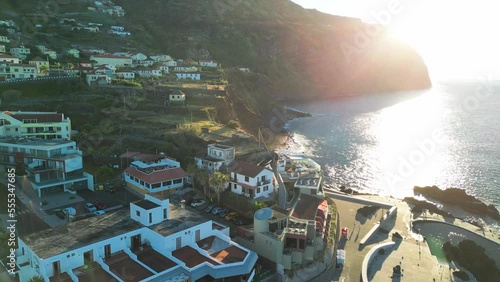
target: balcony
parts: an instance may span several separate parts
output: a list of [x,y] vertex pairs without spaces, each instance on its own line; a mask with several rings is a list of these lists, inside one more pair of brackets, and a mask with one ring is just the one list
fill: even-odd
[[266,185],[271,183],[271,180],[267,179],[269,180],[259,181],[257,182],[257,186],[261,186]]

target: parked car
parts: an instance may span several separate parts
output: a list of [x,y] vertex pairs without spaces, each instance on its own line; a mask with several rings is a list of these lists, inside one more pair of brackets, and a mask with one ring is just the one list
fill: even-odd
[[192,207],[199,207],[204,205],[205,203],[205,201],[201,199],[196,199],[198,200],[194,200],[191,204]]
[[97,212],[97,208],[91,203],[86,203],[85,206],[86,210],[91,213],[95,212],[96,210]]
[[219,211],[219,216],[220,218],[224,218],[229,212],[229,210],[225,209],[223,209],[220,213]]
[[216,215],[218,214],[223,210],[225,210],[221,207],[216,207],[212,210],[212,214]]
[[102,210],[106,208],[107,206],[106,204],[100,201],[96,201],[95,200],[94,205],[98,210]]
[[223,218],[227,221],[229,221],[233,218],[237,217],[238,215],[239,214],[235,212],[231,212]]
[[210,212],[217,206],[214,205],[209,205],[205,210],[205,212],[209,213]]
[[242,226],[243,225],[243,221],[237,217],[233,217],[235,218],[232,218],[231,222],[238,226]]
[[94,212],[94,215],[98,216],[101,215],[105,214],[105,211],[101,210],[98,210]]

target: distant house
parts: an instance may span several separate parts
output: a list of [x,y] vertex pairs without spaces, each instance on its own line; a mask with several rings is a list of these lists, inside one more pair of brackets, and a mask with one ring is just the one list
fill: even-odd
[[199,73],[176,73],[177,79],[187,79],[196,80],[200,80],[201,78]]
[[47,56],[54,60],[57,59],[57,54],[54,50],[48,49],[47,49],[43,51],[42,54]]
[[212,60],[200,60],[199,62],[199,66],[204,67],[218,67],[218,63]]
[[169,194],[179,189],[182,189],[187,181],[188,174],[180,167],[180,163],[175,160],[164,155],[159,155],[145,154],[134,152],[128,152],[121,155],[120,158],[132,159],[131,165],[124,172],[124,178],[128,186],[138,192],[143,194],[148,193],[162,192]]
[[268,197],[275,189],[275,180],[273,171],[263,166],[256,165],[242,161],[238,161],[233,163],[229,169],[230,175],[230,186],[231,192],[253,199],[261,197]]
[[10,54],[23,60],[27,59],[28,56],[31,52],[30,48],[27,48],[23,46],[25,45],[21,45],[21,46],[13,48],[10,49]]
[[219,170],[224,166],[227,167],[234,161],[235,155],[235,148],[233,147],[215,143],[213,144],[209,144],[207,148],[207,155],[200,157],[195,157],[195,162],[199,170],[200,169],[205,170],[209,172],[213,172]]
[[194,66],[177,66],[173,68],[174,70],[174,72],[197,72],[198,70],[198,68]]
[[86,76],[86,81],[89,86],[96,86],[103,85],[107,85],[111,84],[111,78],[104,74],[88,73]]
[[40,50],[42,52],[46,50],[48,48],[44,45],[36,45],[36,48]]
[[146,67],[151,66],[156,63],[155,62],[154,60],[150,58],[145,58],[147,59],[136,61],[135,64],[137,65]]
[[152,55],[154,56],[150,56],[153,60],[158,61],[164,62],[171,61],[172,59],[172,57],[168,55]]
[[130,72],[122,71],[120,72],[116,72],[116,76],[117,78],[130,79],[135,79],[135,74],[134,72]]
[[319,177],[308,177],[298,178],[293,187],[299,190],[301,194],[316,195],[318,195],[321,190],[322,180],[322,176],[317,176]]
[[239,71],[244,72],[250,72],[250,69],[249,68],[245,68],[242,67],[238,68]]
[[123,26],[111,26],[111,30],[122,32],[126,30],[125,29]]
[[40,72],[41,68],[44,66],[49,67],[49,62],[46,60],[38,56],[29,61],[29,65],[35,65],[37,69],[38,72]]
[[20,64],[11,64],[10,67],[10,78],[13,79],[32,79],[37,77],[37,70],[36,66],[32,65]]
[[97,66],[98,65],[107,65],[105,64],[113,65],[117,67],[121,67],[128,66],[132,65],[132,59],[128,57],[122,57],[116,56],[112,54],[95,54],[97,55],[92,55],[90,58],[91,61],[96,61]]
[[185,62],[190,65],[198,65],[198,62],[195,61],[190,58],[187,58]]
[[148,56],[142,53],[139,53],[135,54],[131,56],[132,60],[137,61],[142,61],[147,59],[148,57]]
[[78,69],[82,72],[80,73],[87,74],[93,72],[93,68],[92,63],[88,62],[80,62],[78,65]]
[[9,43],[10,43],[10,41],[8,37],[4,36],[0,36],[0,42]]
[[153,69],[145,68],[143,69],[138,69],[134,72],[137,72],[135,73],[142,77],[157,77],[162,76],[162,71],[158,69]]
[[166,73],[170,73],[170,70],[168,66],[162,65],[158,67],[162,72]]
[[0,64],[3,63],[14,64],[18,64],[20,63],[20,59],[14,56],[7,54],[0,54]]
[[6,51],[6,46],[4,45],[0,45],[0,53],[5,53]]
[[177,66],[177,62],[173,60],[170,60],[166,61],[165,65],[170,67],[174,67]]
[[77,49],[71,48],[73,49],[69,49],[67,52],[67,54],[72,56],[76,58],[79,58],[80,56],[80,51]]
[[99,66],[99,67],[95,69],[95,74],[104,74],[111,78],[115,76],[115,70],[105,66]]
[[170,105],[180,104],[183,105],[185,104],[185,94],[181,91],[179,90],[175,92],[168,95],[168,100]]

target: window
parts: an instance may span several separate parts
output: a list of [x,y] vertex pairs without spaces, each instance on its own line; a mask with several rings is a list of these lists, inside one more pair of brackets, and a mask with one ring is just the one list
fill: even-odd
[[260,188],[257,188],[257,192],[255,193],[259,194],[260,192]]
[[266,186],[268,185],[264,186],[264,191],[268,191],[268,186]]
[[163,211],[163,218],[166,219],[167,219],[167,208],[164,208]]
[[152,223],[152,213],[149,213],[149,223]]
[[249,177],[247,176],[245,176],[245,182],[249,182]]
[[139,216],[140,218],[140,211],[138,210],[136,210],[136,216]]

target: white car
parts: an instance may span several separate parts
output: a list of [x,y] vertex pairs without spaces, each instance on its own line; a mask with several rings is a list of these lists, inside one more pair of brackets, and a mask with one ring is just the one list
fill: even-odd
[[86,210],[91,213],[95,212],[96,210],[97,212],[97,208],[91,203],[86,203],[85,206]]
[[101,215],[105,214],[105,211],[103,210],[98,210],[94,212],[94,215],[98,216]]
[[191,204],[192,207],[199,207],[204,205],[205,203],[205,201],[200,199],[199,200],[193,201]]

